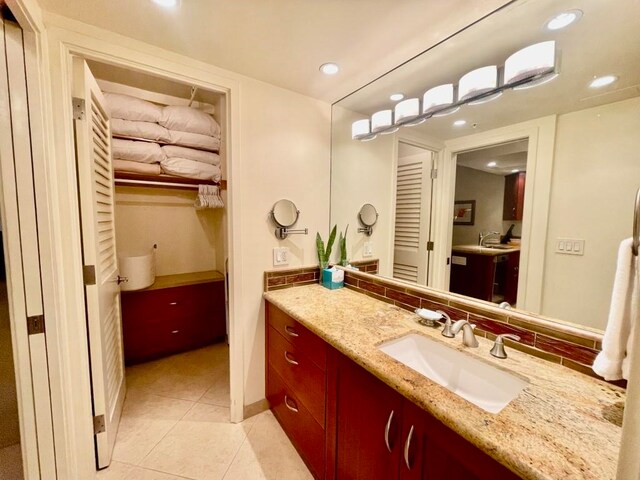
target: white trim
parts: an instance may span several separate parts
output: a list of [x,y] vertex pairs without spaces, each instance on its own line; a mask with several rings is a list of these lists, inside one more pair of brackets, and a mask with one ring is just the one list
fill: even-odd
[[441,202],[436,209],[436,232],[447,232],[438,239],[434,251],[434,264],[443,266],[434,270],[434,288],[448,290],[450,270],[447,260],[451,253],[452,235],[453,226],[451,220],[455,192],[456,154],[462,152],[522,139],[528,138],[527,169],[527,188],[525,188],[525,209],[523,223],[518,294],[517,304],[519,309],[530,311],[540,311],[542,300],[542,286],[544,278],[544,262],[547,236],[551,181],[555,143],[556,116],[553,115],[493,130],[446,141],[442,166],[442,193],[439,197]]

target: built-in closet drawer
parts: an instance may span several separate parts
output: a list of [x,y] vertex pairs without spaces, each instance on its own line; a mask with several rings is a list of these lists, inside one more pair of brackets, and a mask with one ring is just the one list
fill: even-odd
[[220,280],[188,285],[170,286],[163,288],[151,288],[138,291],[122,292],[121,298],[125,360],[128,365],[204,346],[224,338],[226,333],[224,282]]

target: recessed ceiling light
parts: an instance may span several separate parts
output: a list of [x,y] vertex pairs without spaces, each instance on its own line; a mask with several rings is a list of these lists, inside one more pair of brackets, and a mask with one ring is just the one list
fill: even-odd
[[558,30],[566,27],[578,20],[584,13],[580,10],[576,9],[560,13],[549,20],[546,24],[546,28],[549,30]]
[[589,85],[592,88],[600,88],[611,84],[615,82],[618,78],[617,76],[611,75],[607,75],[599,77],[594,77],[594,78]]
[[330,63],[325,63],[320,66],[320,71],[324,74],[329,75],[333,75],[339,72],[339,67],[336,63],[328,62]]
[[512,169],[511,171],[512,173],[516,173],[519,172],[519,169]]
[[153,0],[153,2],[163,7],[169,8],[178,6],[179,0]]
[[498,164],[497,163],[496,161],[492,161],[487,164],[487,167],[494,167]]
[[462,126],[466,124],[466,121],[464,120],[457,120],[453,122],[454,127],[455,126]]
[[391,95],[389,97],[391,101],[399,101],[403,99],[404,98],[404,94],[400,93],[395,93]]

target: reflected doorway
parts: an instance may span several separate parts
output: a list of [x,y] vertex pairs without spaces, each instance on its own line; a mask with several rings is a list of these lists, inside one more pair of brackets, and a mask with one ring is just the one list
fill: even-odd
[[456,160],[456,174],[451,253],[451,270],[449,291],[499,304],[506,301],[511,307],[516,307],[517,300],[521,243],[527,164],[528,139],[492,146],[458,154]]

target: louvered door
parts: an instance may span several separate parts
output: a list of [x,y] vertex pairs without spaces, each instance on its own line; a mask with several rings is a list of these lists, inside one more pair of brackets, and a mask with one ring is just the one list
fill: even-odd
[[87,320],[89,334],[92,392],[96,431],[95,438],[98,468],[106,468],[110,462],[125,394],[124,363],[114,219],[114,198],[110,143],[110,126],[101,92],[88,67],[82,59],[75,58],[73,66],[73,92],[74,118],[83,255]]
[[429,232],[431,208],[431,186],[432,152],[425,149],[424,153],[398,159],[396,187],[396,201],[393,270],[393,277],[425,285],[427,284],[428,262],[427,243],[429,239]]

